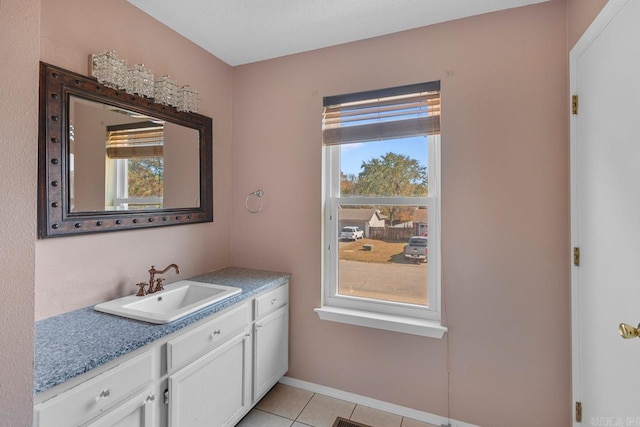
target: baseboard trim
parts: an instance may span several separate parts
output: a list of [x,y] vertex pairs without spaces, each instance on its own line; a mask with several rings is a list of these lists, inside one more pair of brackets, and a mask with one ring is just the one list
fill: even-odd
[[279,382],[283,384],[320,394],[388,412],[439,426],[448,424],[452,427],[481,427],[476,425],[446,418],[438,415],[405,407],[360,395],[317,384],[285,376]]

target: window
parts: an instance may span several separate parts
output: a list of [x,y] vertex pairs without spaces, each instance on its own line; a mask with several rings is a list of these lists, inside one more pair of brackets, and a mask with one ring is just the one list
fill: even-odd
[[[323,307],[316,309],[322,319],[338,321],[440,338],[447,329],[440,326],[439,179],[440,126],[440,82],[420,84],[324,98],[323,128],[324,176]],[[345,233],[345,229],[357,228],[360,233]]]
[[122,125],[107,126],[106,166],[106,196],[105,205],[109,209],[115,210],[150,209],[163,207],[164,147],[164,126],[162,122],[139,122]]

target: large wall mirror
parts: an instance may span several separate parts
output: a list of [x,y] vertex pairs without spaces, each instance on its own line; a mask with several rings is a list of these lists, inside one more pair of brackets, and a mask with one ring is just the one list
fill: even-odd
[[107,87],[96,80],[41,62],[40,73],[39,166],[38,205],[38,237],[44,238],[70,235],[213,221],[212,136],[212,119],[196,113],[179,112],[173,107],[161,105],[149,99]]

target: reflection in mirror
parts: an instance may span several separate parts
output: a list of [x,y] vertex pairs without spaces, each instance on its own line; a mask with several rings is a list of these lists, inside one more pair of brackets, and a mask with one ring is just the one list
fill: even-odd
[[196,129],[185,127],[150,116],[71,95],[69,105],[69,205],[72,212],[116,211],[198,207],[200,203],[199,134]]

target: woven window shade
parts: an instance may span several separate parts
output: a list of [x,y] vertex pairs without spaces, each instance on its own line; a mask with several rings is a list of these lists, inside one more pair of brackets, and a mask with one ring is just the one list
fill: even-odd
[[112,159],[136,159],[156,157],[163,157],[164,125],[152,122],[142,122],[123,125],[111,126],[107,127],[107,156]]
[[399,138],[420,135],[434,135],[440,133],[440,81],[400,87],[324,98],[323,127],[323,145],[334,145]]

